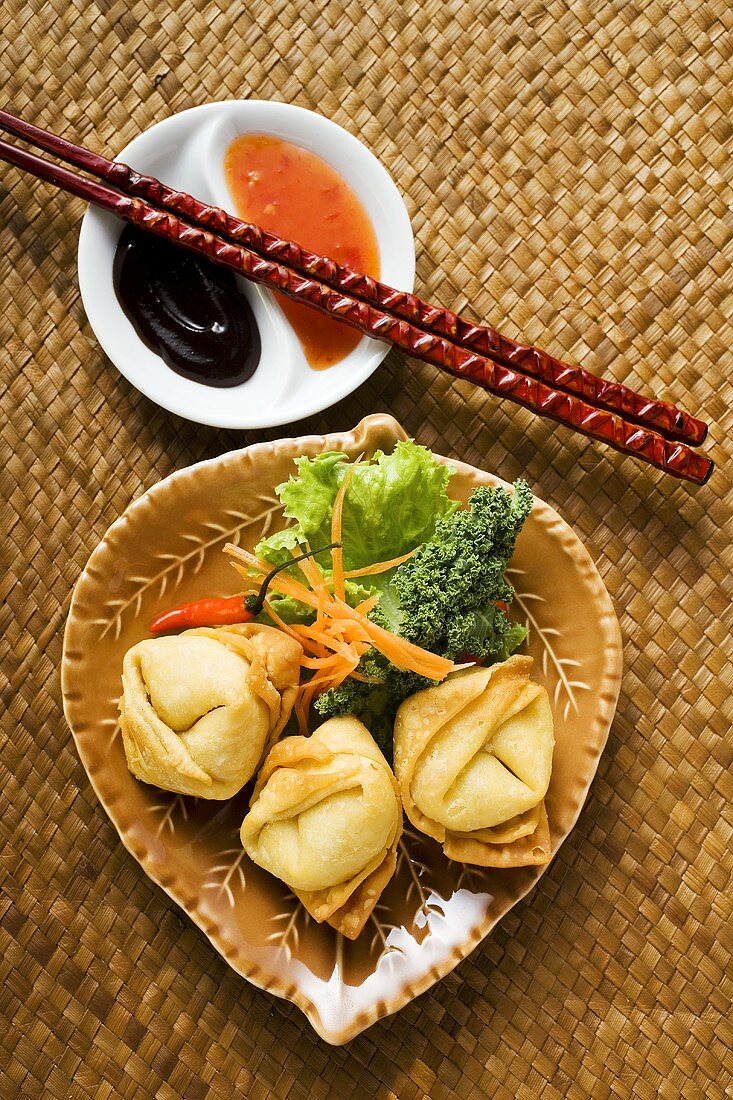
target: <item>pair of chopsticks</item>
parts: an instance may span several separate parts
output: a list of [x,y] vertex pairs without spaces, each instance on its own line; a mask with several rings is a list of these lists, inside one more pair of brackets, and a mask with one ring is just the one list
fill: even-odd
[[678,477],[702,485],[712,475],[713,461],[690,449],[705,440],[707,424],[664,400],[645,397],[620,383],[602,379],[579,367],[569,365],[539,349],[517,343],[487,326],[475,324],[444,308],[427,303],[413,294],[395,289],[243,221],[118,162],[113,162],[1,110],[0,128],[97,178],[89,179],[0,139],[0,159],[23,169],[146,230],[151,231],[234,270],[240,274],[355,327],[367,335],[387,341],[457,377],[468,379],[489,391]]

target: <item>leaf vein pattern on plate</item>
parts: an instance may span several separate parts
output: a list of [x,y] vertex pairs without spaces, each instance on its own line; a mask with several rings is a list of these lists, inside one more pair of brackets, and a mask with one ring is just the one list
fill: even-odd
[[426,911],[428,903],[424,888],[417,871],[428,872],[425,864],[412,858],[409,853],[405,844],[404,835],[410,835],[414,840],[417,836],[407,829],[399,842],[398,848],[397,875],[403,866],[407,869],[410,879],[405,900],[410,901],[412,896],[416,893],[420,903],[417,912]]
[[456,884],[456,890],[467,889],[475,893],[486,893],[486,888],[481,876],[482,873],[480,869],[468,864],[461,864],[460,870]]
[[[548,676],[553,668],[557,679],[552,693],[554,705],[558,705],[563,694],[565,694],[564,719],[568,717],[571,710],[578,711],[576,691],[591,690],[585,681],[570,679],[571,669],[580,668],[580,662],[574,659],[558,657],[552,640],[560,638],[560,632],[553,627],[541,626],[536,616],[530,608],[531,604],[546,602],[543,597],[531,592],[515,590],[514,599],[523,612],[527,626],[539,640],[543,648],[542,663],[543,675]],[[518,577],[527,575],[523,570],[507,569],[508,577]]]
[[147,808],[152,814],[162,813],[162,817],[157,826],[156,831],[156,836],[161,837],[168,828],[172,835],[175,831],[174,817],[177,811],[180,811],[183,820],[187,822],[188,816],[188,812],[184,798],[179,794],[174,797],[170,802],[152,805]]
[[394,960],[397,956],[406,954],[400,945],[388,942],[388,935],[393,931],[398,930],[401,926],[380,917],[379,913],[386,913],[390,910],[379,902],[372,913],[370,918],[376,930],[371,943],[372,952],[381,945],[380,960],[385,957],[390,960]]
[[221,542],[232,542],[238,544],[245,529],[259,524],[259,530],[254,541],[258,542],[268,534],[275,514],[281,510],[281,504],[275,497],[262,494],[256,500],[265,507],[254,516],[233,510],[228,510],[222,514],[226,520],[236,522],[222,523],[208,522],[203,524],[199,534],[187,533],[184,537],[192,546],[188,553],[181,555],[166,553],[157,555],[157,561],[164,563],[153,576],[131,578],[136,587],[128,597],[109,600],[106,606],[110,617],[93,620],[94,625],[102,627],[100,638],[104,638],[112,629],[116,639],[121,635],[123,616],[131,609],[136,616],[140,613],[143,595],[157,584],[157,597],[162,598],[170,583],[174,587],[181,582],[187,568],[196,574],[203,564],[206,552]]
[[236,901],[232,885],[237,886],[242,892],[246,887],[246,877],[242,864],[246,854],[243,848],[233,848],[222,851],[218,857],[223,861],[217,864],[210,869],[211,878],[203,884],[203,888],[217,891],[218,896],[225,894],[231,908],[235,907]]
[[[121,736],[121,727],[118,715],[115,713],[109,717],[98,719],[96,725],[102,730],[109,731],[108,736],[107,747],[112,748],[118,736]],[[118,699],[116,695],[109,703],[110,708],[116,709],[118,705]]]
[[299,923],[302,918],[302,927],[306,928],[310,920],[310,915],[299,900],[290,892],[283,900],[286,904],[292,902],[293,906],[271,917],[272,922],[279,922],[282,926],[267,936],[266,942],[274,944],[284,952],[288,963],[292,958],[292,950],[298,947],[300,936],[300,930]]
[[432,914],[442,917],[446,915],[442,903],[447,901],[442,895],[438,886],[430,883],[431,867],[411,853],[405,843],[405,837],[415,845],[424,845],[426,839],[410,827],[405,827],[398,848],[398,856],[397,871],[398,875],[403,865],[407,869],[410,879],[406,894],[407,901],[416,893],[420,904],[416,910],[413,919],[422,914],[426,917]]

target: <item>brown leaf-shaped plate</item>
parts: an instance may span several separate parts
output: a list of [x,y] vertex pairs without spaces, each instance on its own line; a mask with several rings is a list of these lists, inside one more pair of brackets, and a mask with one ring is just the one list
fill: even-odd
[[[228,540],[249,547],[283,523],[274,487],[292,474],[294,457],[338,449],[353,457],[391,448],[407,435],[388,415],[372,415],[350,432],[260,444],[195,465],[166,478],[129,506],[94,551],[76,587],[65,633],[62,680],[65,714],[94,789],[125,843],[147,874],[183,908],[235,970],[256,985],[298,1004],[319,1034],[330,1043],[343,1044],[378,1019],[402,1007],[462,961],[541,876],[544,869],[482,870],[447,861],[438,845],[407,829],[400,843],[398,870],[359,940],[351,942],[314,922],[284,885],[247,860],[237,839],[250,788],[225,804],[179,796],[137,782],[126,768],[117,715],[123,653],[146,635],[151,617],[163,608],[207,594],[224,595],[237,591],[237,577],[220,550]],[[510,572],[517,594],[513,612],[529,624],[535,678],[545,683],[555,708],[556,748],[547,805],[554,854],[574,825],[593,779],[616,705],[622,666],[620,631],[609,596],[586,548],[552,508],[537,500],[519,541]],[[449,492],[463,500],[476,485],[500,483],[491,474],[451,461],[456,471]]]

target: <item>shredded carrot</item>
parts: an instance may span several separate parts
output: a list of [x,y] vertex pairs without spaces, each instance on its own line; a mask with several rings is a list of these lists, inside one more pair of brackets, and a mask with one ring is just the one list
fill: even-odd
[[309,709],[315,697],[327,689],[337,687],[348,677],[354,673],[358,662],[358,658],[354,660],[341,660],[337,668],[330,672],[317,675],[300,685],[298,692],[298,699],[306,713]]
[[[290,596],[317,610],[318,602],[317,596],[304,585],[294,579],[283,574],[279,574],[271,584],[271,590]],[[254,556],[239,547],[224,547],[229,554],[243,561],[251,568],[257,568],[262,574],[266,571]],[[260,587],[250,575],[247,569],[235,564],[235,568],[243,577],[251,589]]]
[[332,674],[325,674],[313,677],[304,684],[301,689],[306,694],[312,693],[314,689],[322,685],[337,686],[335,679],[339,682],[351,673],[356,666],[351,662],[343,662],[335,678]]
[[325,589],[318,594],[319,597],[315,623],[316,630],[323,631],[325,628],[325,606],[328,596],[329,595]]
[[379,601],[379,594],[377,593],[369,597],[356,606],[355,610],[361,614],[366,616],[376,605]]
[[[348,643],[338,638],[332,637],[326,632],[318,632],[313,628],[304,624],[295,624],[293,628],[299,640],[314,640],[333,652],[350,658],[352,650]],[[364,648],[368,648],[368,644]]]
[[329,685],[330,688],[337,688],[349,677],[354,675],[355,671],[355,666],[349,665],[345,665],[340,672],[333,677]]
[[[356,671],[360,660],[373,646],[396,665],[432,680],[440,681],[457,667],[451,661],[425,650],[372,622],[367,616],[378,601],[377,593],[353,608],[344,599],[345,577],[342,557],[333,549],[333,593],[329,591],[322,570],[311,558],[298,563],[307,585],[285,573],[278,573],[271,581],[271,591],[295,599],[315,611],[315,622],[286,624],[267,600],[264,606],[275,625],[300,642],[305,650],[300,665],[313,674],[299,686],[294,710],[301,733],[307,733],[310,708],[317,695],[340,684],[350,676],[367,683],[378,682]],[[257,589],[263,574],[270,572],[270,567],[245,549],[228,544],[224,549],[250,589]],[[344,497],[349,476],[347,472],[334,505],[331,541],[340,542]],[[408,555],[362,571],[361,575],[383,571],[407,559]]]
[[[343,511],[346,493],[350,485],[357,464],[355,463],[348,467],[334,500],[331,528],[331,542],[340,544],[342,540],[342,531]],[[341,600],[345,600],[345,591],[343,561],[343,547],[339,545],[332,548],[333,586],[334,595]]]
[[[319,593],[321,589],[325,589],[325,582],[322,571],[313,558],[305,558],[297,563],[299,568],[315,593]],[[296,557],[297,551],[293,550],[293,556]],[[310,550],[309,546],[306,542],[306,550]]]
[[291,626],[284,621],[275,610],[269,600],[265,599],[263,603],[263,608],[278,628],[290,636],[296,638]]
[[259,573],[264,574],[268,573],[272,568],[271,564],[263,562],[254,555],[240,547],[233,544],[227,543],[224,548],[224,552],[229,554],[230,556],[238,558],[244,561]]
[[[334,598],[326,600],[323,613],[330,619],[340,620],[340,626],[345,627],[344,636],[352,640],[367,640],[397,665],[435,680],[441,680],[453,670],[453,663],[410,642],[374,624],[366,616],[342,601]],[[271,582],[274,589],[299,600],[317,609],[318,601],[316,595],[290,578],[281,574]],[[307,626],[302,628],[313,636],[313,627]],[[324,634],[318,639],[325,642]]]
[[[316,562],[312,558],[301,560],[298,564],[303,574],[318,598],[318,603],[316,613],[316,622],[318,629],[323,630],[325,624],[324,607],[330,594],[326,586],[322,571]],[[322,643],[318,643],[320,653],[324,655],[326,651]],[[310,550],[309,546],[306,542],[306,548]]]
[[359,568],[346,571],[343,576],[347,579],[352,579],[367,576],[373,576],[385,572],[390,569],[398,566],[412,557],[415,553],[417,548],[413,548],[410,552],[390,560]]
[[301,658],[301,666],[306,668],[315,670],[333,666],[340,662],[340,655],[336,654],[332,654],[326,657],[309,657],[305,656]]
[[368,633],[375,647],[397,666],[416,672],[432,680],[442,680],[455,668],[452,661],[423,649],[404,639],[365,619]]

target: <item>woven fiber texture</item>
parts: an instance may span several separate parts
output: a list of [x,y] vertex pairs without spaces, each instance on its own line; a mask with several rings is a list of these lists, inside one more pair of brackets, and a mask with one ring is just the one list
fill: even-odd
[[[391,171],[407,201],[417,238],[417,291],[600,372],[671,399],[713,422],[707,449],[719,467],[705,489],[688,487],[393,352],[367,385],[325,414],[271,433],[236,433],[195,426],[159,410],[115,373],[94,339],[79,300],[75,256],[82,204],[8,168],[0,174],[2,435],[0,459],[4,513],[0,807],[0,1096],[71,1098],[335,1097],[470,1098],[724,1097],[731,1086],[731,673],[733,377],[733,11],[725,1],[677,2],[358,0],[313,3],[116,0],[5,0],[0,8],[0,76],[4,106],[95,149],[113,153],[140,131],[173,112],[217,98],[256,96],[313,107],[361,137]],[[579,824],[538,887],[448,979],[344,1048],[332,1049],[313,1035],[300,1012],[241,981],[125,850],[94,796],[62,717],[59,678],[62,632],[73,584],[97,540],[133,497],[174,469],[258,439],[351,427],[365,412],[389,410],[423,443],[511,479],[521,473],[584,537],[615,601],[625,640],[625,679],[609,743]]]

